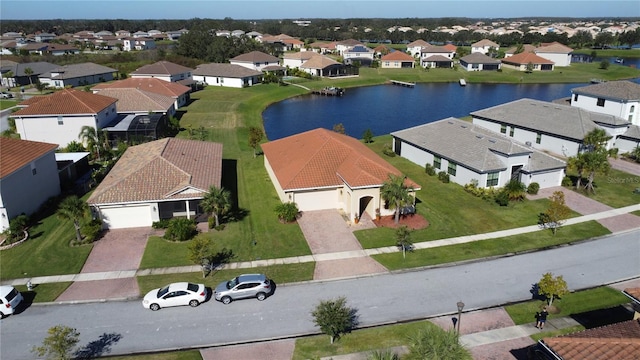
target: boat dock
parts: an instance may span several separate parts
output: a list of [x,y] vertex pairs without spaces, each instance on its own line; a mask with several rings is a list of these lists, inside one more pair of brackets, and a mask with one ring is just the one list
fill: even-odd
[[414,87],[415,85],[415,83],[401,81],[395,80],[390,80],[390,83],[394,85],[398,85],[408,87]]
[[466,86],[466,80],[461,78],[460,80],[459,78],[459,82],[460,86]]
[[326,87],[324,88],[319,90],[315,90],[311,92],[314,94],[328,96],[342,96],[344,93],[344,89],[336,87]]

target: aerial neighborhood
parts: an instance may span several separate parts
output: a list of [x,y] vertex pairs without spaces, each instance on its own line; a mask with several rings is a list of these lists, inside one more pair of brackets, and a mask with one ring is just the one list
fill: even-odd
[[[530,226],[554,232],[545,248],[556,246],[555,233],[573,235],[566,220],[588,214],[573,203],[575,196],[606,204],[606,209],[625,208],[622,228],[602,220],[590,236],[566,237],[565,244],[640,228],[640,103],[640,71],[621,55],[597,55],[607,51],[640,52],[640,21],[471,20],[457,24],[400,26],[386,23],[327,24],[311,19],[279,23],[286,33],[269,34],[260,30],[275,31],[275,24],[245,26],[239,21],[210,28],[171,23],[174,29],[83,29],[43,26],[47,31],[23,31],[9,22],[0,37],[0,64],[2,95],[0,122],[0,250],[3,284],[32,291],[32,281],[53,274],[29,264],[28,255],[61,247],[79,261],[56,260],[55,275],[201,265],[192,280],[171,285],[133,280],[132,293],[118,294],[118,298],[144,297],[143,306],[152,310],[177,305],[197,306],[213,297],[224,304],[247,296],[263,300],[275,294],[274,285],[287,270],[274,271],[269,260],[293,258],[311,267],[291,270],[285,281],[341,279],[438,264],[419,258],[429,242]],[[523,87],[538,83],[577,83],[570,91],[548,102],[530,97],[480,107],[462,116],[452,114],[386,133],[350,134],[349,121],[369,122],[337,114],[331,126],[314,128],[273,140],[265,130],[262,114],[269,105],[288,99],[307,101],[315,96],[340,102],[349,98],[349,88],[374,85],[412,90],[427,83],[451,83],[464,90],[483,83],[512,83]],[[109,237],[129,238],[126,252],[138,257],[128,268],[116,269],[118,253],[104,255],[114,266],[90,267],[99,251],[121,251]],[[561,336],[528,342],[532,351],[559,355],[571,353]],[[219,271],[240,269],[247,264],[268,275],[237,275],[220,288],[208,282]],[[623,297],[640,314],[640,282],[625,288]],[[47,301],[84,300],[67,297],[90,282],[76,281]],[[634,340],[640,339],[640,322],[628,319]],[[343,257],[324,262],[300,258],[333,254]],[[166,293],[183,295],[184,304],[162,300]],[[26,260],[20,270],[8,270],[19,256]],[[496,256],[519,252],[501,244]],[[246,295],[233,295],[237,286],[254,289]],[[397,108],[397,118],[388,120],[402,125],[403,110]],[[606,343],[606,337],[594,326],[593,336]],[[201,244],[199,255],[183,256]],[[347,252],[365,252],[370,255],[347,257]],[[87,300],[110,298],[98,292]],[[458,322],[464,305],[458,305]],[[550,211],[555,204],[564,211]],[[381,97],[371,102],[392,101]]]

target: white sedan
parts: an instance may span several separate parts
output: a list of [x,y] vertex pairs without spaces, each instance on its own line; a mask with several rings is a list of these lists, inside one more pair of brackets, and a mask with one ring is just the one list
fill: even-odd
[[199,305],[207,299],[207,290],[203,284],[195,284],[187,282],[180,282],[178,283],[173,283],[161,288],[152,290],[144,296],[143,303],[143,307],[156,311],[163,307],[181,306],[188,305],[194,307]]

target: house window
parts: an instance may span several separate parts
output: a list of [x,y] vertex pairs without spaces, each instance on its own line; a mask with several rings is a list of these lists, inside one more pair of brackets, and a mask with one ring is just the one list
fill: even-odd
[[541,133],[537,133],[536,136],[536,144],[541,144]]
[[634,112],[635,110],[635,105],[631,105],[630,110],[630,112]]
[[437,156],[434,156],[434,160],[433,164],[434,168],[439,169],[441,168],[441,157]]
[[447,171],[449,175],[455,176],[456,174],[456,164],[451,162],[449,162],[448,167],[448,171]]
[[578,101],[578,94],[574,94],[574,98],[573,101]]
[[510,130],[509,136],[512,137],[514,136],[514,132],[515,128],[513,127],[511,127]]
[[58,126],[59,125],[64,125],[63,117],[62,116],[58,116],[57,119]]
[[36,166],[34,162],[33,161],[30,165],[31,171],[32,171],[32,175],[36,175],[37,173],[37,171]]
[[500,133],[505,134],[506,134],[507,128],[508,127],[504,124],[502,124],[500,129]]
[[486,187],[490,187],[499,185],[498,184],[499,174],[499,172],[494,172],[492,173],[488,173],[487,176]]
[[632,122],[633,118],[633,115],[629,115],[628,117],[628,121],[631,122]]
[[604,107],[605,103],[605,99],[601,98],[598,98],[597,101],[597,106],[602,107]]

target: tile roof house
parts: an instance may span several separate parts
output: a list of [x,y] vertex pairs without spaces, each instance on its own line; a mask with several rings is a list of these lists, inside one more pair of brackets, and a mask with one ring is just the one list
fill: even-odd
[[345,51],[346,51],[356,46],[364,46],[366,45],[357,40],[353,39],[347,39],[340,41],[336,42],[335,49],[336,52],[341,56],[343,56]]
[[429,57],[430,58],[434,56],[438,56],[443,57],[448,59],[448,63],[444,66],[439,67],[452,67],[453,59],[455,55],[455,51],[453,51],[443,46],[438,46],[430,45],[422,48],[420,52],[420,56],[421,62],[423,67],[426,67],[425,63]]
[[314,57],[318,56],[322,56],[321,54],[314,51],[304,51],[300,52],[291,52],[283,54],[283,60],[282,64],[284,67],[295,68],[299,68],[305,62]]
[[9,115],[15,120],[17,131],[22,139],[54,143],[64,147],[73,141],[79,141],[78,135],[83,126],[90,126],[100,130],[117,118],[116,105],[117,99],[110,97],[73,89],[63,89],[50,95],[33,97],[20,104],[23,108]]
[[[46,62],[15,63],[10,66],[5,67],[3,62],[2,71],[4,75],[2,79],[3,85],[7,83],[11,84],[11,87],[31,85],[37,82],[39,75],[46,73],[59,67],[59,65]],[[13,74],[13,78],[6,78],[6,75],[9,71]],[[26,73],[30,71],[30,75]]]
[[98,91],[97,95],[109,97],[117,100],[116,107],[117,114],[136,114],[141,115],[157,113],[165,115],[169,117],[174,116],[176,112],[175,101],[173,97],[146,90],[135,88],[108,88]]
[[193,79],[197,82],[211,86],[219,86],[241,88],[252,86],[258,84],[262,81],[263,73],[260,71],[249,69],[240,65],[221,63],[200,64],[193,72]]
[[567,46],[557,42],[551,43],[544,43],[540,46],[534,49],[534,53],[539,56],[548,60],[554,62],[555,66],[563,67],[570,66],[571,62],[571,57],[573,49]]
[[580,108],[591,111],[598,112],[620,117],[627,120],[632,124],[640,126],[640,84],[635,83],[627,80],[611,81],[574,88],[572,90],[571,106]]
[[380,62],[381,68],[415,68],[415,58],[408,54],[401,51],[393,51],[385,55],[380,58]]
[[155,63],[146,65],[139,68],[130,74],[131,77],[136,78],[157,78],[164,81],[171,82],[177,82],[184,85],[189,86],[193,83],[192,75],[193,69],[181,65],[166,61],[160,61]]
[[[375,210],[379,208],[382,215],[394,214],[380,197],[380,187],[388,179],[389,174],[402,175],[400,171],[388,163],[357,139],[325,129],[320,128],[262,144],[265,166],[281,202],[295,202],[301,211],[307,211],[325,209],[342,209],[352,220],[366,213],[375,218]],[[420,186],[406,178],[406,184],[417,191]]]
[[32,215],[49,198],[60,194],[60,184],[55,154],[58,145],[49,143],[37,142],[4,137],[0,137],[0,233],[9,227],[9,221],[21,214]]
[[520,71],[554,71],[554,62],[550,60],[541,57],[533,53],[527,52],[523,52],[501,59],[503,68],[509,68],[514,69]]
[[611,148],[617,136],[627,131],[630,124],[625,120],[615,116],[593,112],[571,106],[524,98],[511,102],[472,112],[473,124],[483,127],[495,132],[507,135],[520,143],[524,143],[534,148],[546,151],[566,157],[574,156],[580,151],[584,137],[591,131],[595,129],[604,129],[612,138],[606,147]]
[[161,80],[157,78],[127,78],[127,79],[106,83],[99,84],[91,88],[94,93],[100,93],[101,90],[108,89],[138,89],[140,90],[170,97],[174,99],[174,107],[177,109],[187,104],[190,97],[191,88],[176,82],[169,82]]
[[462,57],[459,61],[460,67],[468,71],[499,70],[502,64],[500,60],[492,58],[482,53],[478,52]]
[[299,66],[299,69],[308,73],[315,76],[324,77],[336,76],[344,73],[345,68],[344,64],[338,62],[327,56],[321,55],[319,56],[315,56],[304,62],[303,64]]
[[211,186],[220,187],[222,174],[222,144],[218,143],[172,138],[166,138],[139,145],[129,147],[113,168],[92,194],[87,201],[95,214],[103,220],[104,227],[109,229],[151,226],[153,222],[174,217],[194,218],[202,214],[199,203]]
[[578,332],[551,338],[544,338],[538,341],[538,349],[553,359],[576,360],[624,359],[640,359],[640,319],[635,319],[589,329]]
[[[517,45],[506,50],[505,51],[505,58],[507,58],[511,56],[516,55],[516,52],[518,49]],[[536,47],[534,45],[528,44],[523,44],[522,47],[522,51],[520,52],[525,52],[529,53],[534,51]]]
[[438,171],[446,171],[453,182],[463,186],[476,180],[479,187],[502,187],[512,179],[516,179],[528,186],[531,182],[536,182],[543,188],[559,186],[565,175],[566,162],[558,159],[501,134],[456,118],[447,118],[441,120],[391,133],[395,153],[421,166],[431,164]]
[[415,57],[419,57],[422,48],[424,47],[431,46],[429,43],[421,39],[420,39],[407,44],[407,52],[412,55],[411,56]]
[[138,36],[140,33],[136,33],[131,37],[122,38],[122,46],[123,44],[122,51],[132,51],[136,50],[140,51],[149,50],[155,49],[156,47],[155,39],[150,37],[142,36]]
[[363,45],[357,45],[343,51],[344,64],[351,64],[356,61],[365,66],[369,66],[374,59],[375,52],[371,49]]
[[258,51],[254,51],[239,55],[229,60],[231,64],[239,65],[252,70],[263,71],[264,68],[272,66],[279,66],[280,62],[278,58],[274,56]]
[[493,48],[498,51],[500,46],[496,43],[490,40],[486,39],[483,39],[471,45],[471,54],[479,53],[482,54],[486,55],[489,51],[490,48]]
[[88,62],[86,63],[72,64],[61,66],[39,75],[38,78],[41,83],[45,84],[49,87],[54,88],[76,87],[90,85],[102,82],[113,81],[114,75],[119,70],[97,64]]

